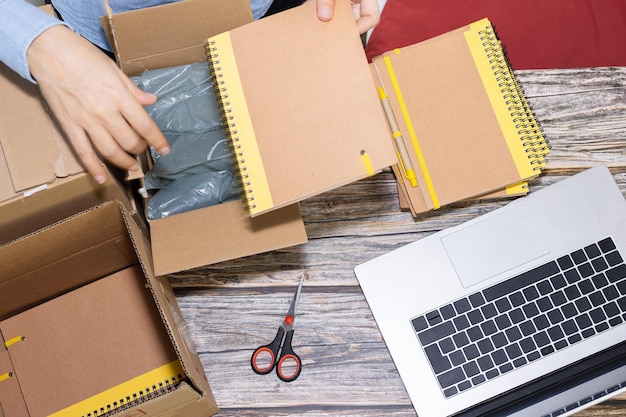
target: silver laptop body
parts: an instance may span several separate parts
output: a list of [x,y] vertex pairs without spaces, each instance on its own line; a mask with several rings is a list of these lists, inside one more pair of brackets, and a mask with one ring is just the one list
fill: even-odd
[[626,389],[626,353],[622,343],[626,338],[626,268],[619,253],[626,255],[626,202],[606,166],[598,166],[520,198],[501,208],[460,225],[441,231],[357,266],[355,272],[384,339],[419,417],[492,415],[539,416],[569,415]]

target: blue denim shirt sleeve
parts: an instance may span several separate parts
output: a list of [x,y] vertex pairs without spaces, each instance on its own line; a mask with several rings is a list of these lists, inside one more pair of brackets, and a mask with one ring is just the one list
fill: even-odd
[[[108,46],[108,42],[105,37],[104,32],[99,29],[98,18],[100,14],[97,1],[89,0],[58,0],[58,6],[63,16],[63,10],[79,10],[86,18],[88,23],[96,22],[96,28],[86,27],[83,21],[82,26],[76,22],[72,25],[69,18],[67,24],[37,8],[25,0],[0,0],[0,56],[0,61],[26,79],[35,82],[30,73],[26,56],[27,51],[34,39],[51,26],[62,24],[68,26],[88,39],[102,47]],[[273,0],[250,0],[255,19],[259,18],[267,11]],[[153,0],[137,0],[133,3],[134,8],[179,0],[165,0],[161,2]],[[102,33],[90,37],[89,35],[98,30]],[[72,13],[68,13],[68,18],[73,17]]]
[[58,19],[46,13],[24,0],[0,0],[0,38],[2,41],[0,45],[0,61],[24,78],[29,80],[35,82],[30,73],[26,56],[27,51],[34,39],[47,29],[55,25],[63,24]]

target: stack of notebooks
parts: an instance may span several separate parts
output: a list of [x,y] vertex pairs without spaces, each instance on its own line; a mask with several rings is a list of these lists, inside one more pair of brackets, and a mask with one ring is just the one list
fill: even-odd
[[247,207],[254,216],[374,174],[391,165],[396,173],[401,198],[415,215],[461,200],[523,194],[527,192],[527,181],[541,173],[549,149],[489,21],[485,19],[430,40],[386,53],[368,65],[348,2],[338,2],[332,22],[324,23],[317,19],[313,1],[302,6],[238,28],[209,39],[206,44],[207,57],[216,79],[227,132],[232,142]]
[[504,50],[490,22],[484,19],[469,25],[420,43],[391,51],[373,59],[372,70],[382,98],[388,97],[387,112],[400,161],[394,167],[401,199],[415,215],[461,200],[521,195],[528,192],[528,181],[541,173],[550,148],[508,62]]

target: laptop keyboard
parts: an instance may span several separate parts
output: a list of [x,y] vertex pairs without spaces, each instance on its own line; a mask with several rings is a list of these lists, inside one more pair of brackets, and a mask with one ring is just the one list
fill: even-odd
[[555,352],[605,331],[626,321],[626,266],[612,239],[606,238],[495,285],[414,318],[411,322],[445,396],[450,397]]

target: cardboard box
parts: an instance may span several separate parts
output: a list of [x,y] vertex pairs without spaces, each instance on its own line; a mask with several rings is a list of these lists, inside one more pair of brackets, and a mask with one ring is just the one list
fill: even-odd
[[155,277],[151,264],[149,245],[140,228],[119,202],[107,202],[0,247],[0,390],[0,415],[8,417],[29,417],[75,415],[101,415],[106,411],[125,409],[122,415],[171,416],[210,416],[218,411],[199,359],[183,336],[184,323],[167,278]]
[[[37,86],[23,79],[0,63],[0,200],[0,245],[105,201],[120,200],[131,214],[141,218],[143,213],[137,211],[128,186],[117,172],[107,168],[107,183],[100,185],[94,182],[78,161],[62,132],[47,109]],[[220,206],[150,223],[156,272],[161,275],[302,243],[307,240],[298,205],[293,206],[259,220],[250,220],[241,202],[231,202]],[[209,36],[252,21],[248,0],[189,0],[184,2],[119,14],[103,20],[106,27],[115,32],[113,42],[117,45],[121,66],[127,74],[134,75],[144,70],[204,60],[203,43]]]
[[123,202],[127,209],[132,210],[132,204],[126,188],[113,171],[107,170],[108,179],[105,184],[99,185],[85,172],[47,110],[37,86],[21,78],[7,67],[0,63],[0,154],[0,245],[102,202],[115,199]]
[[[307,240],[298,204],[252,219],[241,201],[233,201],[211,207],[149,221],[155,271],[157,275],[161,275],[303,243]],[[148,70],[206,61],[204,45],[209,37],[253,21],[248,0],[188,0],[180,2],[118,14],[110,14],[102,21],[114,47],[119,65],[127,75],[132,76]]]

